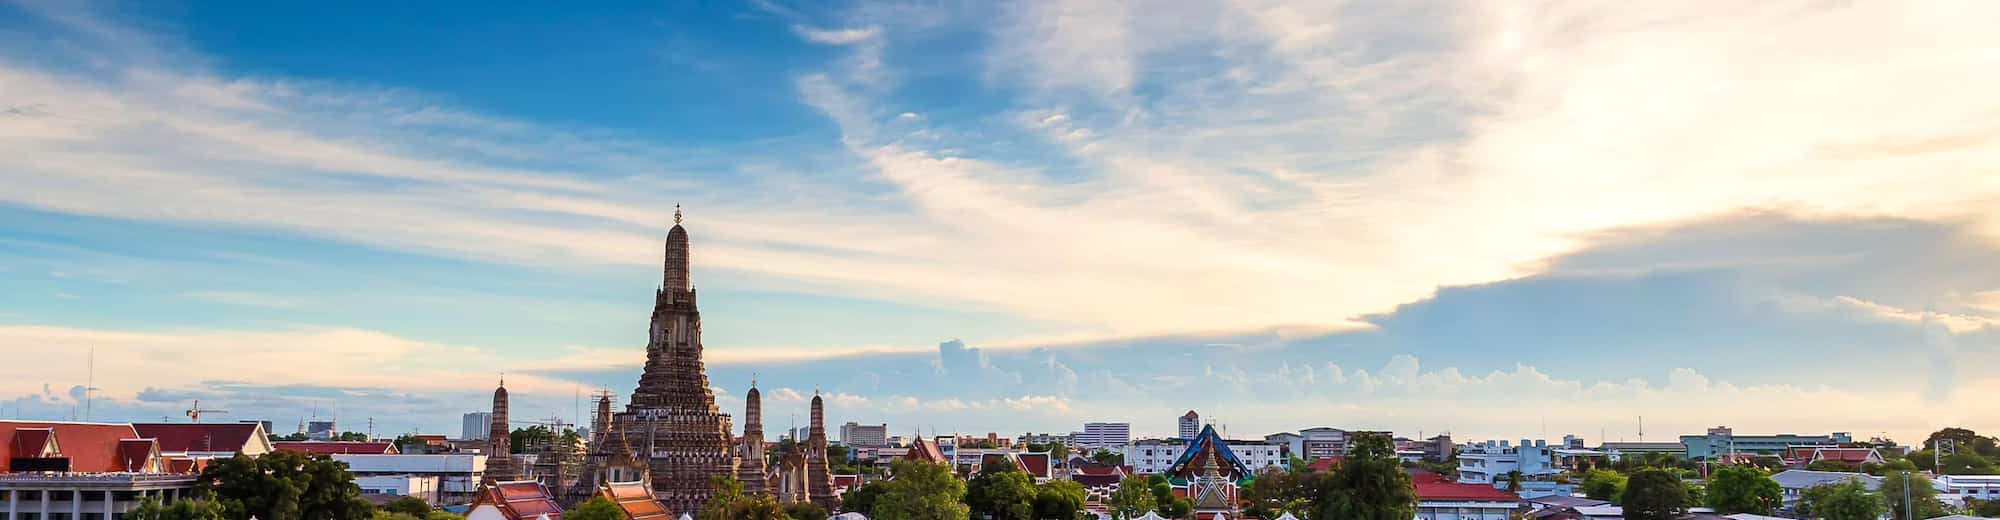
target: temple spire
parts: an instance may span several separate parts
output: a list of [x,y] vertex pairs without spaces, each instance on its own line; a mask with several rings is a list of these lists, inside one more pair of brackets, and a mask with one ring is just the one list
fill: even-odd
[[680,224],[683,220],[683,216],[680,204],[676,204],[675,208],[676,207],[673,218],[676,225]]

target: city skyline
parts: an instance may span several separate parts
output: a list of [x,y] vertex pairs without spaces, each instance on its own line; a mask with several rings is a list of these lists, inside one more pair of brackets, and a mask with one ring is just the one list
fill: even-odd
[[1416,7],[1174,3],[1154,11],[1059,2],[993,6],[751,4],[563,11],[444,3],[306,13],[301,7],[0,2],[0,272],[0,348],[33,361],[0,365],[0,418],[68,419],[89,393],[94,420],[181,419],[192,400],[231,412],[208,421],[269,420],[281,429],[318,410],[350,426],[371,418],[384,431],[454,432],[505,374],[517,418],[588,418],[593,391],[629,396],[646,354],[646,306],[676,206],[685,209],[715,405],[733,415],[756,379],[771,432],[823,391],[829,423],[890,424],[889,433],[1070,431],[1087,422],[1131,422],[1133,437],[1168,437],[1189,408],[1243,438],[1319,426],[1498,439],[1596,437],[1667,439],[1724,424],[1746,433],[1887,435],[1908,445],[1942,426],[2000,430],[2000,375],[2000,214],[2000,142],[1987,114],[2000,109],[2000,59],[1977,15],[1931,6],[1785,4],[1528,8],[1473,2]]

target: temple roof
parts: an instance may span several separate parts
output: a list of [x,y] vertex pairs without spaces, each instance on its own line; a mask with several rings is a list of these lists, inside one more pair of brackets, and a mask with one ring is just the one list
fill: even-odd
[[158,440],[162,452],[230,452],[254,455],[270,451],[269,441],[258,422],[245,423],[134,423],[133,427],[141,437],[149,437]]
[[[52,439],[62,457],[69,458],[69,470],[77,472],[118,472],[127,471],[120,461],[121,441],[139,437],[129,423],[110,423],[19,421],[0,420],[0,472],[10,471],[11,458],[39,456],[39,450]],[[20,452],[15,451],[18,443],[27,447]]]
[[563,512],[545,487],[535,481],[514,481],[510,482],[500,482],[482,486],[473,504],[473,510],[485,504],[494,506],[509,520],[534,520],[544,515],[553,520],[559,520]]
[[274,450],[326,455],[339,454],[395,454],[399,452],[392,442],[358,441],[278,441],[272,443]]
[[903,457],[907,460],[916,460],[939,463],[949,463],[948,459],[934,443],[918,435]]
[[1199,434],[1191,440],[1188,447],[1166,472],[1170,477],[1187,479],[1200,476],[1201,469],[1209,462],[1210,452],[1227,464],[1217,469],[1225,478],[1240,479],[1250,474],[1249,468],[1229,449],[1226,441],[1217,434],[1212,425],[1205,425]]
[[629,520],[643,520],[669,518],[672,516],[665,506],[655,500],[649,485],[642,480],[632,482],[607,482],[599,488],[598,495],[614,502],[623,510]]

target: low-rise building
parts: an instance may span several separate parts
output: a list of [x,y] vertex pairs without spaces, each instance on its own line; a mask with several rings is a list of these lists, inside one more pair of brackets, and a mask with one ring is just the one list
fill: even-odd
[[1686,457],[1686,446],[1679,442],[1631,442],[1619,441],[1617,442],[1603,442],[1597,449],[1610,461],[1618,461],[1624,456],[1657,453],[1668,453],[1680,457]]
[[1084,424],[1083,430],[1074,434],[1075,444],[1082,447],[1097,449],[1118,449],[1131,442],[1130,423],[1093,422]]
[[1868,491],[1876,491],[1880,488],[1881,478],[1861,473],[1800,470],[1787,470],[1772,475],[1771,479],[1778,483],[1782,491],[1782,501],[1785,508],[1789,509],[1795,506],[1805,489],[1819,485],[1837,483],[1850,480],[1861,481]]
[[1418,501],[1416,520],[1509,520],[1514,512],[1521,508],[1522,501],[1520,497],[1489,485],[1454,482],[1439,475],[1426,472],[1411,475]]
[[423,500],[427,503],[435,505],[440,503],[439,496],[441,478],[435,475],[405,475],[384,475],[355,477],[355,482],[365,497],[383,497],[385,502],[396,497],[415,497]]
[[1724,426],[1711,427],[1704,435],[1682,435],[1680,439],[1686,458],[1698,460],[1707,460],[1730,454],[1745,454],[1782,456],[1791,448],[1799,446],[1837,446],[1853,442],[1848,432],[1835,432],[1828,435],[1800,435],[1787,433],[1771,435],[1736,435],[1731,428]]
[[1985,501],[2000,500],[2000,475],[1941,475],[1932,480],[1933,486],[1938,492],[1941,498],[1951,497],[1955,503],[1963,504],[1965,499],[1970,498]]
[[1486,441],[1482,443],[1469,443],[1462,447],[1458,454],[1459,483],[1492,485],[1503,480],[1508,475],[1517,471],[1526,479],[1541,480],[1559,472],[1553,465],[1553,454],[1545,442],[1541,440],[1530,441],[1523,439],[1519,445],[1510,445],[1508,441]]
[[363,454],[334,454],[331,458],[349,465],[349,472],[358,478],[362,477],[411,475],[437,477],[435,504],[462,504],[472,500],[484,475],[487,456],[474,454],[409,455]]
[[189,495],[196,481],[195,475],[175,472],[152,438],[141,438],[129,423],[0,421],[0,506],[13,518],[88,520],[117,519],[147,496],[168,503]]
[[310,441],[273,441],[272,446],[275,451],[286,451],[317,455],[356,454],[396,454],[400,452],[392,441]]

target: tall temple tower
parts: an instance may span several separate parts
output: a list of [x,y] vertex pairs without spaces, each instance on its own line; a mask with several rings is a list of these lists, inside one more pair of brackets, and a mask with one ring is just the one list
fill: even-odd
[[733,451],[730,418],[718,410],[705,373],[696,292],[691,285],[689,239],[678,207],[665,246],[663,285],[658,289],[650,323],[646,362],[638,384],[623,412],[614,415],[612,427],[625,446],[621,450],[647,470],[656,498],[675,513],[696,513],[713,494],[712,478],[737,476],[739,460]]
[[767,474],[761,418],[761,397],[754,380],[745,398],[744,426],[741,440],[742,450],[737,479],[742,484],[744,494],[753,496],[763,495],[769,492],[766,484]]
[[484,476],[486,482],[510,481],[519,478],[513,468],[511,457],[510,432],[508,414],[508,394],[504,386],[504,377],[494,392],[490,425],[486,448],[487,460]]
[[810,421],[806,459],[806,475],[809,500],[829,511],[835,511],[839,509],[840,497],[833,490],[828,457],[828,443],[824,426],[824,408],[822,398],[816,390],[811,402]]

